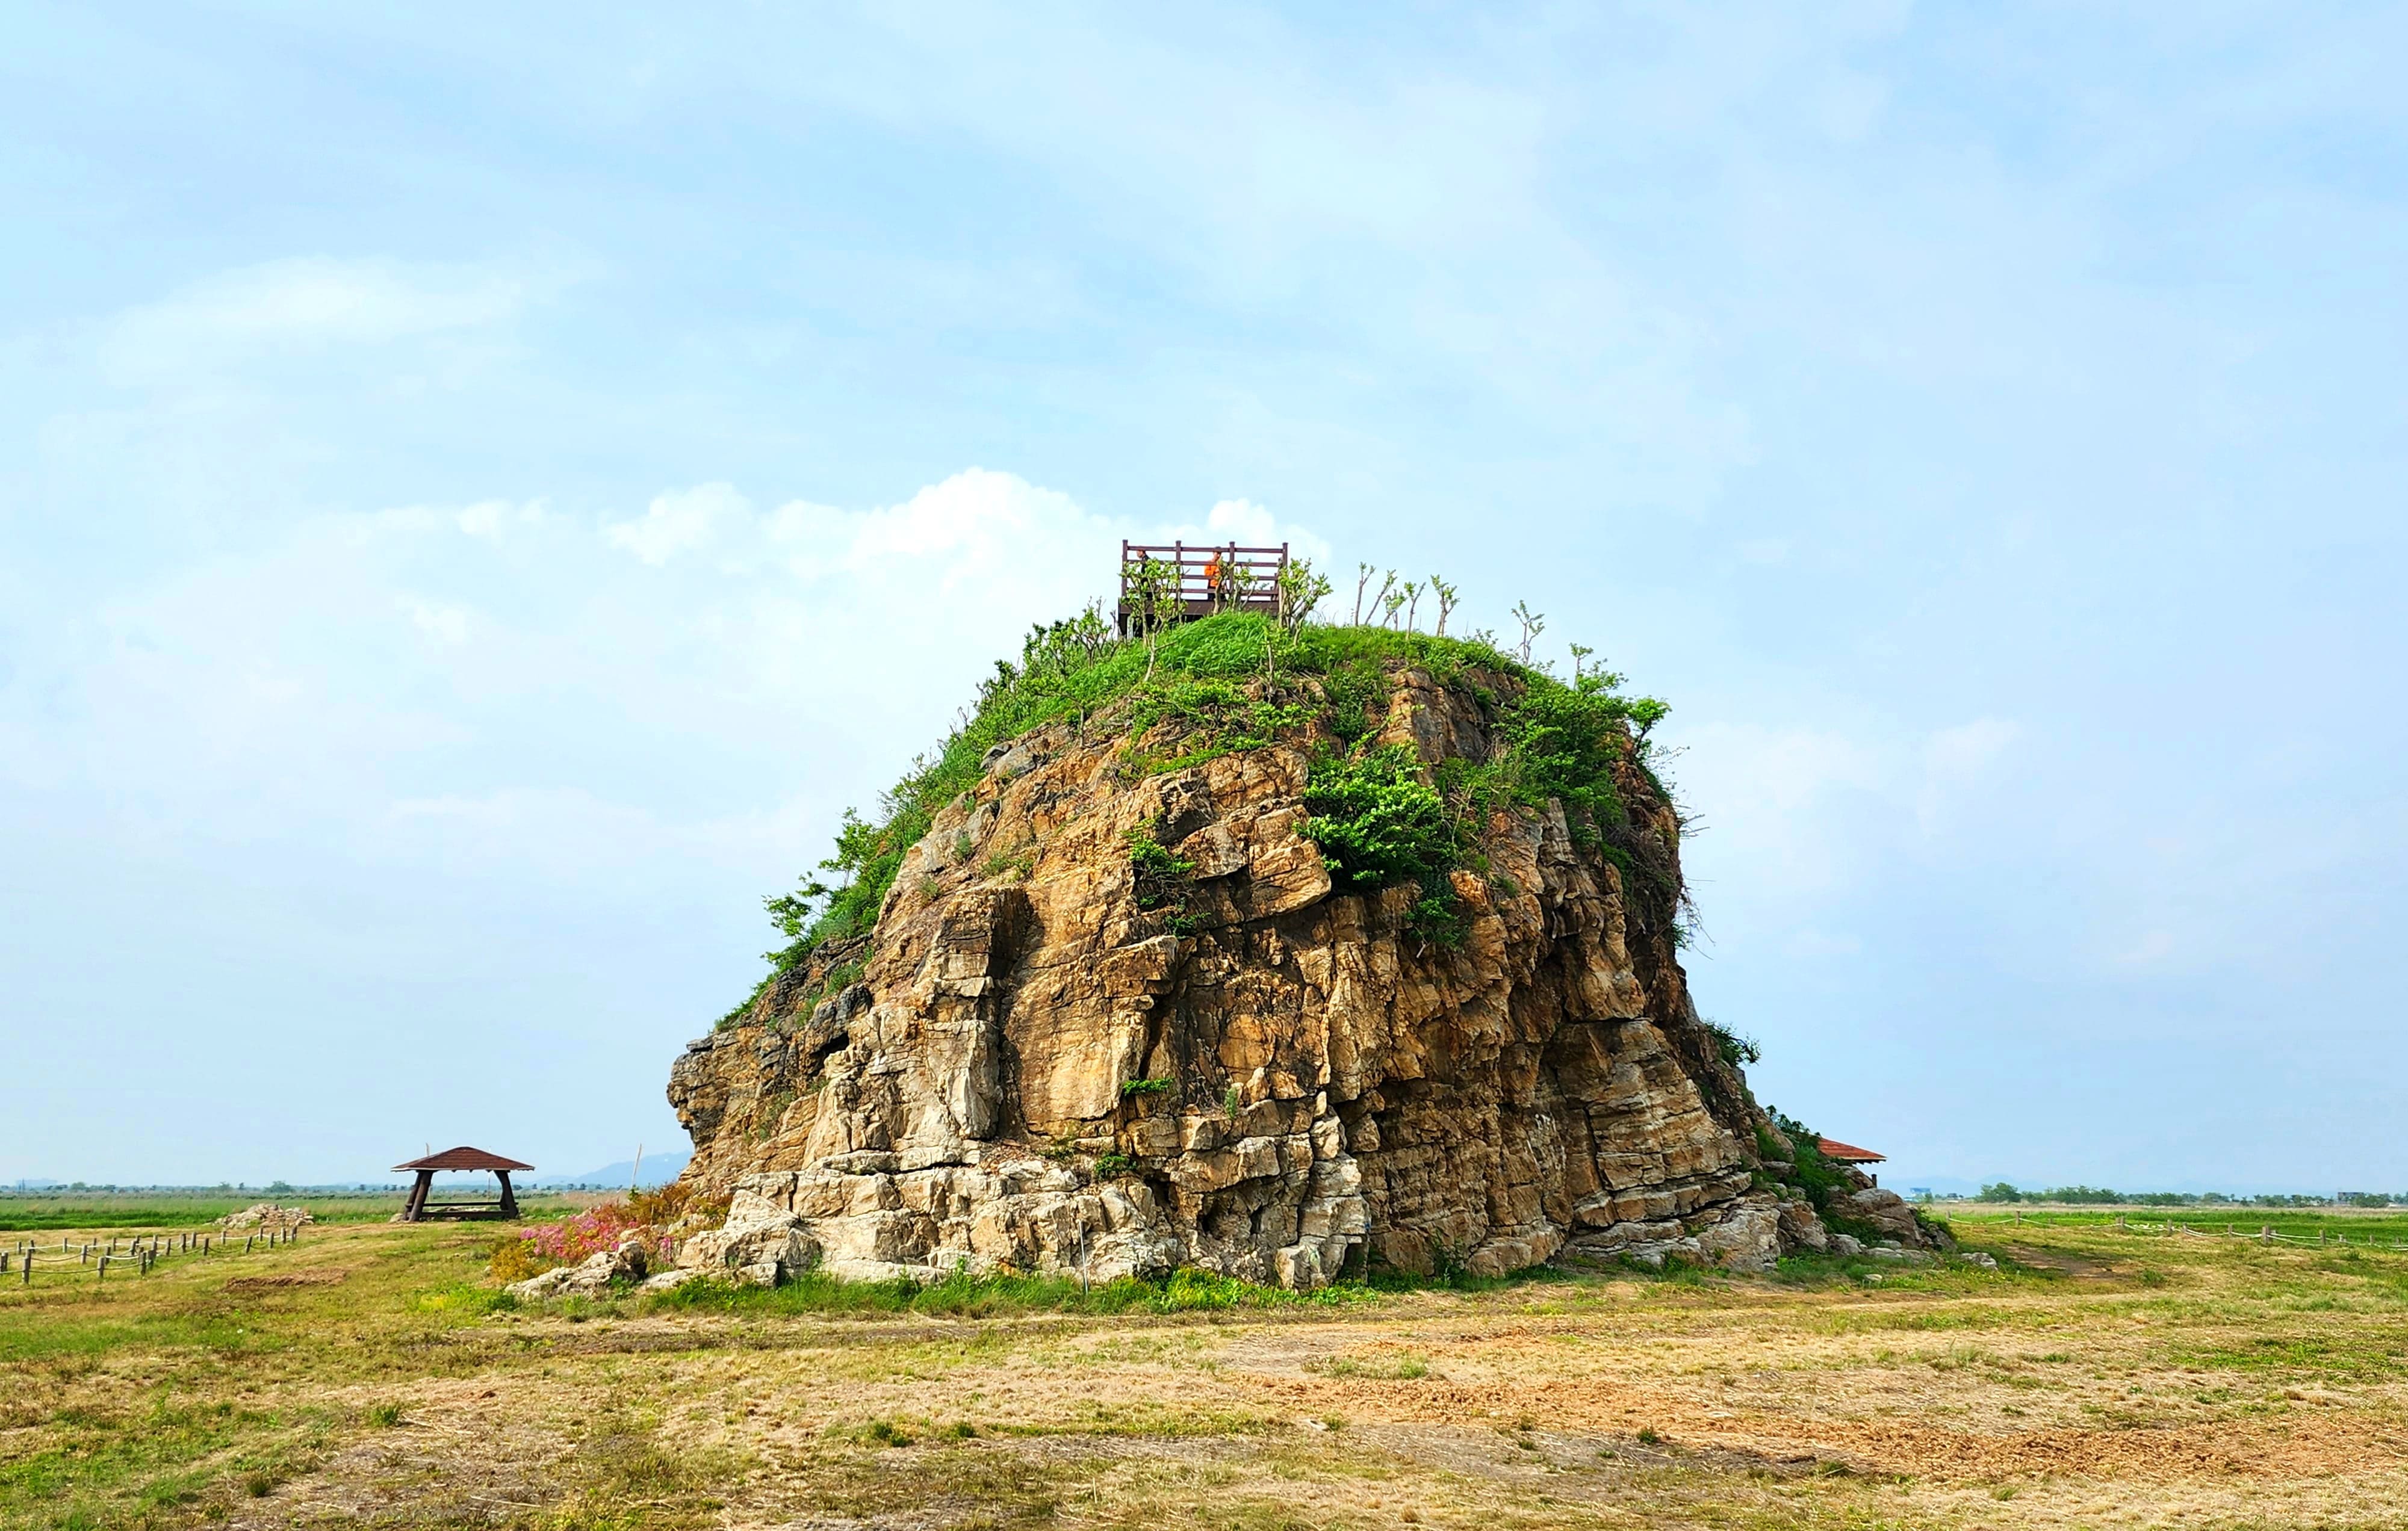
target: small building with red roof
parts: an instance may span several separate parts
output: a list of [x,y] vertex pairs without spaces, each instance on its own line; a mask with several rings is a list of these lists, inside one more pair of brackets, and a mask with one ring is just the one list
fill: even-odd
[[1817,1138],[1817,1151],[1828,1160],[1858,1167],[1877,1185],[1878,1178],[1867,1166],[1885,1162],[1885,1155],[1876,1152],[1826,1138]]

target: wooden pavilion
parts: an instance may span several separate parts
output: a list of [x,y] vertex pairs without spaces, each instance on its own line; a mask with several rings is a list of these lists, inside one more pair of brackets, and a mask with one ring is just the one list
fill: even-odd
[[[410,1171],[416,1174],[400,1219],[408,1223],[424,1221],[429,1217],[514,1220],[520,1215],[509,1178],[513,1171],[531,1171],[535,1166],[471,1147],[456,1147],[394,1166],[396,1172]],[[439,1171],[487,1171],[495,1175],[499,1183],[499,1198],[458,1198],[430,1201],[434,1177]]]

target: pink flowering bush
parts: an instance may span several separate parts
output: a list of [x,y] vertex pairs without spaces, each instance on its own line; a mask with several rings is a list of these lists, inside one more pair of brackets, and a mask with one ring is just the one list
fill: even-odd
[[624,1202],[615,1201],[599,1205],[561,1223],[538,1225],[525,1230],[520,1237],[534,1247],[532,1252],[561,1265],[578,1263],[597,1252],[616,1249],[629,1235],[650,1233],[650,1229],[638,1221]]
[[599,1205],[563,1222],[531,1226],[499,1242],[491,1259],[492,1275],[508,1284],[555,1266],[578,1264],[595,1253],[615,1250],[629,1237],[641,1237],[653,1258],[665,1261],[672,1252],[669,1241],[622,1200]]

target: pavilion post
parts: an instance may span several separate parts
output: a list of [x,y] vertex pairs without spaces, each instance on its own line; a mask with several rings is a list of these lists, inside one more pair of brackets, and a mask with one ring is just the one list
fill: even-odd
[[494,1171],[500,1182],[500,1217],[505,1220],[515,1220],[520,1216],[510,1180],[510,1171],[504,1169]]
[[415,1181],[405,1206],[403,1221],[408,1223],[423,1221],[424,1206],[430,1193],[434,1171],[422,1169],[416,1172]]

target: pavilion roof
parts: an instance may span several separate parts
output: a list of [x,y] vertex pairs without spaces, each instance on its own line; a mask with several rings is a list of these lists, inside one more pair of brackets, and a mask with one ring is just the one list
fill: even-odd
[[431,1170],[451,1170],[530,1171],[536,1166],[472,1147],[462,1146],[452,1148],[394,1166],[396,1171]]
[[1885,1154],[1825,1138],[1818,1138],[1817,1144],[1818,1150],[1825,1158],[1843,1163],[1867,1164],[1885,1162]]

